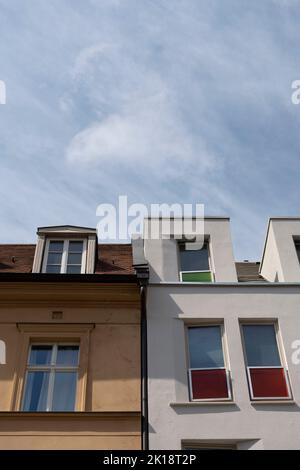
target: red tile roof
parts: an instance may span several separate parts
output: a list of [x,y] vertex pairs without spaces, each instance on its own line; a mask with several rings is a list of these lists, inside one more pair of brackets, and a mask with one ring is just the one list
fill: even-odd
[[15,272],[24,273],[31,272],[32,268],[35,250],[35,245],[5,244],[0,245],[0,272],[7,272],[5,273]]
[[[132,265],[132,249],[130,244],[102,244],[98,246],[98,258],[96,261],[96,265],[95,274],[135,274]],[[3,244],[0,247],[0,273],[29,273],[32,271],[35,249],[35,245]]]
[[130,244],[99,244],[98,247],[98,259],[96,265],[95,274],[134,274],[134,270],[132,266],[133,262],[132,257],[132,248]]

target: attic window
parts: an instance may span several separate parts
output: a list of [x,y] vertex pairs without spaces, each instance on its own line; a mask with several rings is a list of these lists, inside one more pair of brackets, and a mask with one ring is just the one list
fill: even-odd
[[[209,251],[209,247],[207,241],[200,250],[197,243],[194,244],[195,248],[193,248],[193,243],[188,243],[190,244],[179,242],[180,268],[180,280],[184,282],[212,282],[212,274],[210,266]],[[187,244],[189,246],[187,249]]]
[[78,274],[85,273],[86,257],[86,239],[47,239],[46,244],[42,271],[45,273]]

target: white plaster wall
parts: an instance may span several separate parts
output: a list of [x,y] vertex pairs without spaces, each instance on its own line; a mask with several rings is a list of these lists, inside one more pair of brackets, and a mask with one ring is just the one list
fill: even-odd
[[284,278],[277,245],[274,232],[274,227],[271,221],[270,223],[266,241],[265,250],[263,261],[261,268],[261,274],[267,281],[272,282],[283,282]]
[[[204,220],[204,236],[209,239],[210,252],[212,264],[216,282],[237,282],[237,277],[232,247],[229,218],[210,218]],[[179,280],[179,257],[178,244],[176,239],[173,238],[169,239],[162,239],[156,240],[150,239],[146,239],[144,244],[145,256],[149,264],[150,272],[150,283],[163,281],[176,282]],[[144,233],[148,233],[152,226],[161,222],[157,219],[150,220],[146,219]]]
[[265,252],[263,262],[262,261],[261,274],[273,283],[275,274],[278,273],[278,282],[300,282],[300,264],[297,256],[293,237],[300,237],[300,219],[275,219],[270,220],[269,230],[266,242]]
[[[149,286],[148,299],[149,414],[150,424],[150,449],[180,449],[182,440],[225,440],[240,441],[239,448],[282,449],[300,449],[300,365],[292,364],[291,357],[293,351],[290,344],[296,339],[300,339],[300,286],[256,285],[179,285],[162,284]],[[188,392],[185,333],[185,322],[195,319],[224,319],[234,397],[234,405],[190,405]],[[278,319],[281,334],[286,355],[295,404],[251,404],[248,390],[239,324],[239,319]],[[186,403],[177,406],[170,403]]]

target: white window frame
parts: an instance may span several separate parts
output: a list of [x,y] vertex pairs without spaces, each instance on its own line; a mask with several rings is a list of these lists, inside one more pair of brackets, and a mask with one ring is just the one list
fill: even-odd
[[[24,387],[21,408],[21,410],[24,410],[25,399],[26,393],[28,373],[31,372],[49,372],[49,381],[47,393],[47,399],[46,410],[40,412],[52,412],[54,386],[55,374],[57,371],[64,372],[77,372],[77,378],[75,394],[74,412],[76,409],[76,399],[78,387],[78,377],[80,358],[80,347],[79,343],[68,343],[64,342],[54,343],[44,342],[46,343],[32,343],[29,348],[28,356],[27,360]],[[78,354],[78,364],[75,366],[57,365],[56,363],[58,348],[58,346],[78,346],[79,353]],[[34,365],[30,364],[30,360],[31,350],[33,346],[48,346],[52,347],[52,351],[50,364],[46,364]]]
[[[220,323],[212,323],[204,324],[199,324],[187,325],[186,332],[187,343],[188,365],[188,371],[189,391],[190,401],[195,402],[216,402],[223,401],[225,402],[233,400],[231,382],[231,376],[230,372],[225,339],[225,331],[224,324]],[[221,343],[224,365],[223,367],[201,368],[190,368],[190,360],[188,336],[188,328],[195,328],[199,327],[219,327],[221,335]],[[197,399],[193,398],[192,379],[192,371],[199,370],[219,370],[221,369],[226,371],[226,379],[228,394],[227,398],[222,397],[220,398],[209,398]]]
[[[279,327],[277,322],[261,322],[257,321],[249,322],[245,322],[241,321],[241,328],[242,344],[244,353],[244,357],[246,368],[247,378],[251,400],[256,401],[266,400],[271,401],[273,400],[278,401],[278,400],[282,401],[291,400],[293,397],[289,377],[287,365],[285,358],[283,346],[280,336]],[[281,365],[279,366],[248,366],[248,361],[246,348],[244,336],[243,326],[264,326],[266,325],[273,326],[275,334],[276,345]],[[288,392],[288,397],[258,397],[254,396],[252,384],[251,377],[250,373],[251,369],[283,369]]]
[[63,250],[60,270],[60,274],[67,274],[68,259],[69,247],[69,243],[73,241],[83,241],[83,247],[81,263],[81,274],[84,274],[86,271],[87,247],[87,240],[84,238],[74,238],[70,239],[58,238],[47,238],[46,242],[43,262],[42,271],[44,273],[46,273],[49,253],[50,242],[63,242]]
[[[214,282],[214,275],[212,269],[211,257],[210,252],[210,248],[209,241],[205,241],[204,243],[207,247],[208,257],[208,261],[209,269],[207,270],[200,270],[184,271],[180,270],[179,272],[180,282],[186,282],[201,283],[205,283],[207,282],[197,281],[183,281],[182,277],[183,274],[194,273],[210,273],[211,277],[211,282]],[[179,262],[181,268],[180,259],[180,245],[179,247]],[[179,242],[178,246],[179,245],[184,243],[186,242]],[[193,243],[188,241],[187,241],[187,243]]]

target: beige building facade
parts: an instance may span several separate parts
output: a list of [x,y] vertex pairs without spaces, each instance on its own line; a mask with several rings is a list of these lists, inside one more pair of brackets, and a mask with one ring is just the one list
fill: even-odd
[[95,230],[75,227],[52,227],[39,230],[37,246],[4,245],[0,246],[0,339],[5,347],[5,363],[0,365],[0,449],[141,449],[140,344],[140,301],[139,288],[132,264],[130,245],[97,245]]

